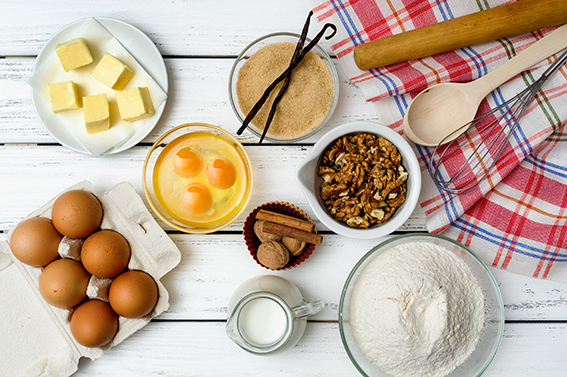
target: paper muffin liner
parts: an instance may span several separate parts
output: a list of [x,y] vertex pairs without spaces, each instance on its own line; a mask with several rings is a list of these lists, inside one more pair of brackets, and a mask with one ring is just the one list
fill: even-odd
[[302,219],[314,223],[301,209],[287,202],[274,201],[263,204],[252,210],[246,219],[243,228],[243,232],[246,245],[252,257],[260,266],[273,271],[285,271],[297,267],[311,256],[316,247],[315,244],[308,243],[303,253],[297,256],[290,256],[290,261],[285,267],[275,270],[265,266],[258,261],[257,254],[258,247],[261,243],[254,231],[255,216],[261,208],[262,209]]

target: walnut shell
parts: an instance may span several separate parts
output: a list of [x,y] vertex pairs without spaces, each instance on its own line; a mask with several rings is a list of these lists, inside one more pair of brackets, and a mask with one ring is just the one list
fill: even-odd
[[271,269],[276,270],[285,267],[289,263],[290,257],[290,252],[284,245],[279,242],[273,241],[268,241],[263,243],[258,247],[257,254],[257,258],[260,263],[265,266]]
[[307,244],[305,241],[301,241],[290,237],[286,236],[282,237],[281,243],[288,249],[292,257],[293,256],[297,256],[303,253],[304,249],[305,249]]
[[274,241],[280,242],[282,238],[282,236],[276,234],[264,232],[263,229],[264,220],[257,220],[254,224],[254,232],[258,238],[261,242]]

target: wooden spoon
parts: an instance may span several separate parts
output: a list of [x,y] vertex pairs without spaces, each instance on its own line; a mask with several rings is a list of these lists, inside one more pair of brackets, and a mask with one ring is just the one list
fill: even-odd
[[408,138],[418,144],[429,146],[435,146],[453,140],[466,131],[466,127],[456,132],[461,127],[473,120],[481,101],[492,91],[510,79],[548,57],[567,47],[567,23],[529,47],[508,61],[479,79],[466,83],[443,83],[435,85],[423,91],[415,97],[406,111],[403,121],[404,131]]

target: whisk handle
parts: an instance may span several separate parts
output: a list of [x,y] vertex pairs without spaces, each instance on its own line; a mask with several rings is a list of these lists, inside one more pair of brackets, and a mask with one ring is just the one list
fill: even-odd
[[542,38],[503,64],[476,81],[471,83],[484,87],[484,93],[480,94],[483,98],[490,92],[517,75],[540,62],[546,58],[566,48],[567,46],[567,23],[550,33]]

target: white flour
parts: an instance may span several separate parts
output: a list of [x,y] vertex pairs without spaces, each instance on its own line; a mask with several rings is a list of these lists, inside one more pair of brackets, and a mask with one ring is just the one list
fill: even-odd
[[468,266],[454,254],[445,248],[425,242],[415,242],[394,247],[385,251],[366,266],[355,284],[350,302],[350,321],[355,340],[367,360],[377,365],[386,372],[396,377],[412,376],[439,377],[447,375],[466,360],[475,349],[484,320],[484,298],[480,288]]

